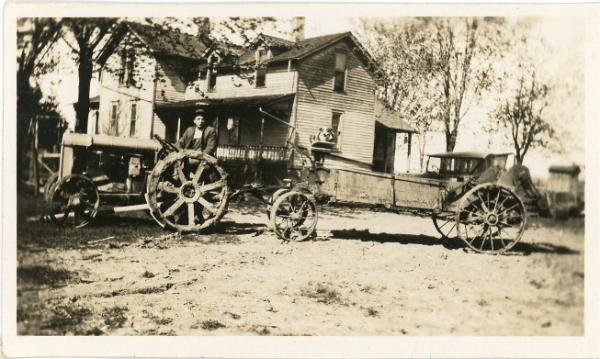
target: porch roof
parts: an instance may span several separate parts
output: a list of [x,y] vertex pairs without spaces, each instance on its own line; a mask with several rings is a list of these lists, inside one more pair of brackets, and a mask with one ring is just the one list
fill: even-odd
[[400,132],[414,133],[418,133],[418,131],[404,120],[400,116],[397,112],[391,110],[385,107],[385,105],[379,101],[375,101],[375,116],[376,122],[390,129]]
[[201,106],[211,108],[211,107],[234,106],[243,106],[249,108],[254,108],[271,105],[277,103],[293,99],[294,95],[292,92],[292,94],[260,95],[239,97],[217,98],[210,98],[195,100],[189,100],[165,103],[156,103],[156,109],[185,109],[201,107]]

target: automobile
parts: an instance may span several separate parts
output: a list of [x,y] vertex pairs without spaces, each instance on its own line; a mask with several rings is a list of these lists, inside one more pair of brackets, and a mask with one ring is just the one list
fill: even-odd
[[478,177],[484,172],[491,167],[497,167],[501,170],[505,170],[508,158],[511,153],[468,152],[446,152],[444,153],[437,153],[428,155],[425,177],[463,182],[469,179]]

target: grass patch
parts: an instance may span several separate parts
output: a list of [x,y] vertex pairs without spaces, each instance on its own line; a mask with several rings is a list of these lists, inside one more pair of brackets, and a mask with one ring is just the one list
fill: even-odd
[[315,286],[311,286],[307,288],[303,288],[301,291],[301,295],[315,300],[319,303],[330,304],[344,304],[340,293],[335,289],[323,283],[319,283]]
[[51,309],[52,313],[51,317],[45,322],[44,328],[54,330],[64,333],[74,329],[86,320],[92,315],[92,311],[86,307],[71,305],[60,305]]
[[225,328],[226,326],[220,322],[219,321],[210,319],[211,320],[208,320],[202,321],[200,327],[205,330],[215,330],[221,328]]
[[142,275],[142,277],[147,278],[152,278],[156,276],[152,273],[146,270]]
[[129,310],[125,307],[113,306],[115,307],[108,308],[103,311],[102,316],[104,319],[104,323],[111,329],[122,328],[124,324],[127,320],[125,313]]
[[366,315],[370,317],[376,317],[380,314],[379,313],[376,309],[372,308],[366,308]]
[[46,266],[37,265],[37,266],[17,267],[17,277],[19,281],[36,285],[47,285],[53,287],[57,287],[65,285],[67,281],[68,281],[74,277],[76,273],[63,269],[56,269]]

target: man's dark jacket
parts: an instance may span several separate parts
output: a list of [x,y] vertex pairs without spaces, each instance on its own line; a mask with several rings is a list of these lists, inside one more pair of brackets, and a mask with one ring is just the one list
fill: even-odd
[[187,149],[199,150],[212,156],[214,156],[216,150],[217,144],[217,137],[215,128],[211,126],[204,127],[201,138],[196,140],[193,138],[195,132],[196,126],[192,126],[187,128],[177,143],[178,148]]

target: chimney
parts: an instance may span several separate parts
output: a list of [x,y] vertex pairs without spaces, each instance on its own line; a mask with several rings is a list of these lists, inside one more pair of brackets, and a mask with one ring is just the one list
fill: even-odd
[[304,40],[305,18],[303,17],[294,17],[292,20],[292,37],[293,41],[297,41],[296,42]]
[[211,31],[211,27],[210,18],[206,17],[203,17],[199,18],[194,18],[193,21],[197,27],[198,29],[198,37],[201,39],[207,39]]

